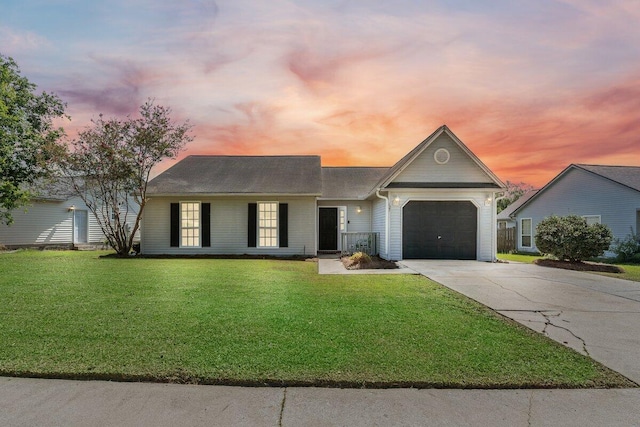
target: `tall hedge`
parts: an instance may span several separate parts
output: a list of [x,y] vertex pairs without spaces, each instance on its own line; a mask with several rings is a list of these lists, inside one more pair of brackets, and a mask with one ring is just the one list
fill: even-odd
[[601,224],[588,225],[585,219],[576,215],[571,215],[562,217],[554,215],[546,218],[539,223],[536,228],[535,240],[536,246],[541,253],[553,255],[559,259],[575,262],[603,255],[605,251],[609,249],[612,239],[612,233],[608,226]]

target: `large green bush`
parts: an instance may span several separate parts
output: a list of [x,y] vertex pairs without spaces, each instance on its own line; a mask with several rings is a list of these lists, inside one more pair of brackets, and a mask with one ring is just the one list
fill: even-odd
[[535,241],[538,250],[543,253],[553,255],[559,259],[575,262],[603,255],[605,251],[609,249],[612,239],[611,230],[606,225],[600,224],[588,225],[585,219],[576,215],[561,217],[555,215],[546,218],[539,223],[536,228]]

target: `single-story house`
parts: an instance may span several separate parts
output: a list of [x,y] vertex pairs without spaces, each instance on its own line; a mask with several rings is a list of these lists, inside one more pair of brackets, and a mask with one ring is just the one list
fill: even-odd
[[[0,224],[0,244],[10,248],[31,247],[81,247],[85,245],[102,245],[106,239],[95,218],[83,201],[70,190],[70,186],[60,181],[39,186],[29,206],[11,211],[14,222],[10,225]],[[135,220],[135,211],[127,221],[132,227]]]
[[571,164],[535,194],[514,210],[510,216],[518,225],[517,251],[537,251],[535,244],[535,231],[538,223],[545,218],[552,215],[562,216],[577,215],[584,217],[588,223],[601,223],[609,226],[615,238],[623,238],[632,233],[637,233],[640,228],[640,167],[628,166],[614,166]]
[[188,156],[149,182],[147,192],[148,198],[143,215],[141,237],[141,254],[200,254],[313,255],[325,251],[351,250],[362,247],[379,254],[382,258],[396,260],[412,258],[494,260],[496,253],[496,195],[504,190],[504,184],[446,126],[442,126],[391,167],[322,167],[320,156]]

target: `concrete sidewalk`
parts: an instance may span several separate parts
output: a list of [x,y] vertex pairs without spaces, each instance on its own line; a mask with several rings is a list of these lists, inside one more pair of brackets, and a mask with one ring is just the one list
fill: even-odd
[[596,390],[436,390],[398,389],[376,390],[305,388],[248,388],[238,387],[55,380],[11,378],[0,378],[0,426],[299,426],[511,426],[632,426],[640,424],[640,389]]

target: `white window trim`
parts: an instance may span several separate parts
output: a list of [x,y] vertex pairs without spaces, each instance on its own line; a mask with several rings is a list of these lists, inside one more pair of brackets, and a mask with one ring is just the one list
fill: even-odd
[[[189,249],[202,248],[202,203],[199,201],[193,201],[186,200],[188,201],[179,201],[179,229],[180,233],[179,240],[179,247],[182,248]],[[198,226],[198,246],[183,246],[183,239],[182,232],[183,234],[182,217],[182,205],[185,203],[196,203],[198,206],[199,215]]]
[[[280,234],[280,226],[279,201],[258,201],[256,208],[256,222],[257,220],[256,229],[256,249],[272,249],[279,248],[280,246],[279,238]],[[260,232],[261,228],[267,229],[271,229],[273,227],[260,227],[260,204],[275,204],[276,206],[275,210],[276,216],[276,228],[275,226],[276,233],[275,237],[276,241],[276,246],[262,246],[260,243]]]
[[601,215],[582,215],[582,218],[588,221],[587,218],[597,218],[597,222],[598,224],[602,224]]
[[[523,248],[532,248],[533,246],[533,223],[532,218],[521,218],[520,221],[520,234],[519,232],[520,240],[520,246]],[[522,224],[524,220],[529,220],[530,222],[529,233],[530,234],[526,235],[523,234],[524,228]],[[525,246],[522,241],[524,236],[530,237],[530,244],[529,246]]]

